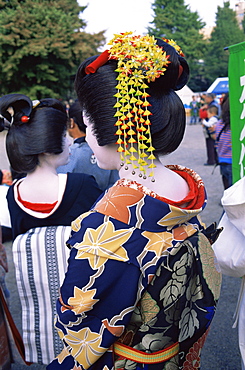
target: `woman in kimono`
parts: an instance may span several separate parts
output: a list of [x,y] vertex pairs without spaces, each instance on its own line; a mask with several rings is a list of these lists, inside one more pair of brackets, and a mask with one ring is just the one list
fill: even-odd
[[20,94],[9,94],[0,98],[1,129],[7,128],[6,145],[7,154],[12,170],[27,175],[14,182],[9,189],[7,195],[8,206],[10,214],[13,238],[13,256],[15,265],[18,290],[21,302],[23,338],[26,354],[26,361],[43,364],[47,364],[62,350],[62,343],[53,327],[53,323],[59,286],[63,280],[67,265],[69,250],[65,245],[65,241],[69,237],[71,221],[80,215],[81,209],[86,213],[101,194],[95,179],[91,176],[83,174],[57,174],[56,169],[59,165],[66,164],[69,159],[69,141],[66,136],[67,122],[67,115],[62,103],[55,99],[48,98],[37,101],[31,101],[27,96]]
[[110,43],[111,47],[99,56],[89,58],[80,65],[76,76],[75,87],[83,112],[84,121],[87,126],[86,139],[94,152],[100,167],[106,169],[119,169],[120,178],[95,205],[92,210],[78,217],[72,224],[72,234],[68,242],[71,248],[68,268],[57,303],[56,327],[64,343],[64,350],[46,369],[106,370],[119,369],[198,369],[200,365],[200,351],[204,343],[214,312],[220,289],[220,275],[216,270],[210,241],[211,235],[206,237],[198,216],[205,206],[206,200],[204,185],[201,178],[192,170],[178,165],[164,166],[164,156],[176,150],[182,140],[185,129],[185,112],[182,102],[174,91],[183,87],[188,79],[189,69],[181,51],[174,41],[156,39],[152,36],[135,36],[130,32],[115,36]]

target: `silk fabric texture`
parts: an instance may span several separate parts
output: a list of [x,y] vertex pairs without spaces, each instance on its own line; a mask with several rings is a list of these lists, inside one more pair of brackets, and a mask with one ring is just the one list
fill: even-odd
[[119,341],[143,352],[152,353],[171,346],[175,342],[180,342],[180,352],[166,363],[146,365],[148,369],[177,369],[181,366],[185,369],[197,369],[200,361],[200,351],[204,343],[214,312],[220,289],[221,278],[215,267],[213,250],[207,238],[197,232],[203,228],[198,216],[206,204],[204,185],[200,177],[194,171],[178,166],[167,166],[188,178],[193,185],[192,209],[180,208],[176,205],[172,205],[137,183],[120,179],[98,202],[93,209],[77,218],[72,224],[72,235],[68,242],[71,247],[68,270],[57,305],[56,327],[66,346],[59,356],[46,369],[100,369],[107,370],[144,368],[144,364],[140,365],[121,357],[114,356],[113,343]]

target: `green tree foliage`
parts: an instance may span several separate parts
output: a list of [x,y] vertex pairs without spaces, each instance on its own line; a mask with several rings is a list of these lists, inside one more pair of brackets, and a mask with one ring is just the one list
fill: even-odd
[[151,23],[153,26],[148,28],[149,33],[157,37],[163,37],[174,40],[182,49],[190,67],[190,74],[189,87],[195,91],[200,91],[205,89],[206,82],[202,72],[203,67],[201,62],[200,62],[205,54],[206,47],[206,43],[203,37],[200,33],[200,30],[204,27],[205,23],[200,20],[197,12],[191,12],[189,6],[184,4],[184,0],[155,0],[152,7],[154,12],[154,17]]
[[104,31],[92,35],[82,31],[87,24],[78,16],[87,7],[80,7],[76,0],[4,0],[0,0],[0,95],[15,92],[28,94],[33,99],[45,97],[67,98],[71,85],[71,78],[81,61],[88,57],[97,53],[98,48],[105,43]]
[[212,32],[211,37],[208,44],[207,54],[205,58],[205,68],[206,74],[211,83],[218,77],[228,77],[228,67],[229,51],[224,49],[234,44],[239,43],[245,40],[245,36],[243,30],[240,29],[236,17],[236,13],[229,7],[230,5],[229,1],[225,2],[224,3],[223,7],[218,6],[216,16],[216,25]]
[[243,32],[245,33],[245,15],[242,21]]

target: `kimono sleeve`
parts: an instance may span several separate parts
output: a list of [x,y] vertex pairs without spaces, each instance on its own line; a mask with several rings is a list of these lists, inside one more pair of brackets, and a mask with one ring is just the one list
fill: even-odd
[[226,214],[224,214],[220,222],[219,227],[223,227],[223,229],[219,236],[219,237],[213,245],[213,249],[222,273],[230,276],[237,277],[241,277],[245,275],[245,238],[243,234],[230,222]]
[[[116,260],[107,254],[111,251],[105,249],[104,253],[95,254],[89,250],[81,252],[81,249],[72,248],[69,260],[68,269],[64,282],[61,288],[61,294],[57,304],[57,316],[55,325],[66,347],[67,356],[72,356],[77,363],[82,365],[82,369],[88,369],[105,354],[112,344],[120,337],[129,321],[132,313],[139,298],[139,289],[141,272],[139,268],[128,260],[126,251],[119,247],[115,253],[119,256]],[[56,364],[63,361],[65,356],[64,353],[56,360]],[[47,369],[58,369],[63,367],[52,367],[52,363]],[[122,245],[120,241],[118,245]]]

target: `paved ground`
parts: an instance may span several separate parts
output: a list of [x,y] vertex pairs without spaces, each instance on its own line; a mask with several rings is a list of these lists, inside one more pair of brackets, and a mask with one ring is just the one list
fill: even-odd
[[[223,279],[221,295],[215,317],[212,324],[211,330],[204,347],[202,354],[202,361],[201,370],[240,370],[240,359],[237,338],[237,330],[232,328],[233,321],[232,317],[235,309],[240,283],[239,279],[224,276]],[[184,139],[179,149],[166,158],[166,164],[180,164],[194,169],[202,178],[206,186],[208,197],[208,203],[206,208],[202,214],[202,220],[208,225],[214,221],[218,221],[222,214],[222,208],[220,204],[220,200],[223,193],[223,189],[218,166],[213,173],[213,167],[203,165],[206,161],[206,155],[205,144],[201,126],[199,125],[188,125]],[[21,330],[21,308],[16,289],[16,285],[11,253],[11,244],[7,242],[8,255],[10,272],[7,275],[7,283],[8,287],[11,292],[10,307],[15,320]],[[8,164],[5,153],[4,144],[4,134],[0,132],[0,168],[8,168]],[[46,368],[38,365],[27,366],[13,365],[12,370],[40,370]]]

